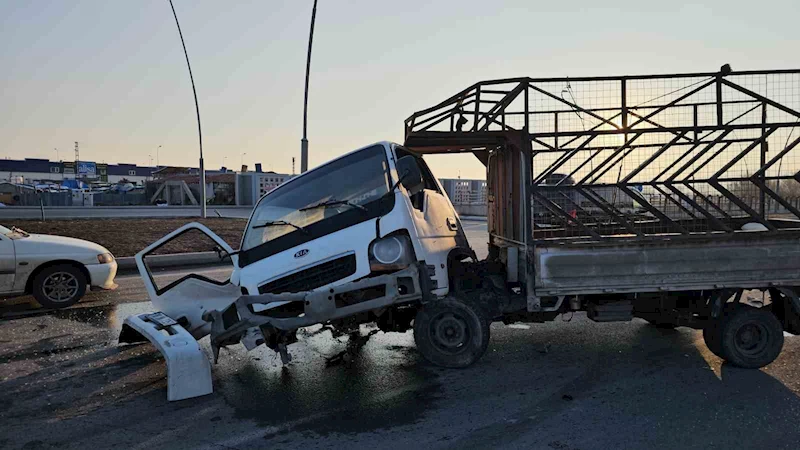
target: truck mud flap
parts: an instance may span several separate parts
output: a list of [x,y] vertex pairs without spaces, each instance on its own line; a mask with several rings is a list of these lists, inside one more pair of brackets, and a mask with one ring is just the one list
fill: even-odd
[[164,357],[167,365],[167,395],[168,401],[176,401],[211,394],[213,389],[211,365],[207,356],[193,336],[180,325],[176,323],[167,326],[157,323],[151,319],[151,314],[131,315],[125,319],[120,337],[120,343],[142,342],[146,339],[152,343]]

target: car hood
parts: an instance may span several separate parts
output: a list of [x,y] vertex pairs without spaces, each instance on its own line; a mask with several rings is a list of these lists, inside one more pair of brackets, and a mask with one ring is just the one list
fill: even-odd
[[30,234],[29,236],[15,241],[15,249],[18,255],[23,254],[57,254],[66,252],[71,253],[79,253],[81,256],[90,254],[94,256],[109,252],[104,247],[92,242],[84,240],[60,236],[36,234]]

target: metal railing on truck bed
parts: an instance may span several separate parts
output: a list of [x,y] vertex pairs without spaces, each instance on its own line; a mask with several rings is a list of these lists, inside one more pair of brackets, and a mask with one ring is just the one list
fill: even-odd
[[[583,242],[611,239],[674,238],[696,234],[733,233],[752,221],[767,233],[781,233],[800,228],[800,70],[780,70],[734,72],[724,65],[720,72],[610,77],[556,78],[518,78],[477,83],[436,106],[417,112],[406,120],[406,145],[422,153],[472,151],[484,162],[505,149],[501,135],[521,135],[522,153],[530,156],[531,219],[534,239]],[[506,191],[489,183],[489,201]]]

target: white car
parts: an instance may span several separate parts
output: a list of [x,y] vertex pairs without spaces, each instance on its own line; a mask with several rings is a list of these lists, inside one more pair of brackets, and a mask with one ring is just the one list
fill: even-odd
[[118,268],[113,255],[105,248],[89,241],[65,237],[36,234],[30,234],[20,229],[0,226],[0,298],[16,295],[32,294],[41,305],[47,308],[63,308],[77,303],[84,295],[88,286],[109,290],[117,288],[114,280]]

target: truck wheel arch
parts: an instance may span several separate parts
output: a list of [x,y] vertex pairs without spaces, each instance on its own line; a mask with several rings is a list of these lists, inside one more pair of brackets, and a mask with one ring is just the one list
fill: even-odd
[[455,279],[460,276],[459,263],[468,258],[475,258],[474,252],[471,248],[457,247],[448,252],[447,263],[447,267],[449,290],[452,291],[459,285],[455,281]]

